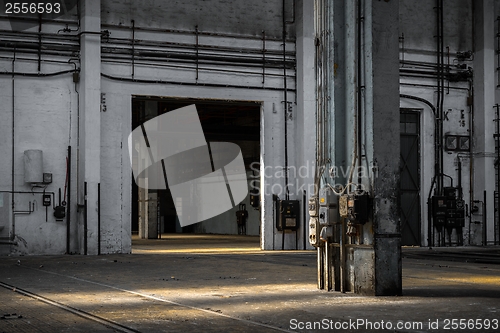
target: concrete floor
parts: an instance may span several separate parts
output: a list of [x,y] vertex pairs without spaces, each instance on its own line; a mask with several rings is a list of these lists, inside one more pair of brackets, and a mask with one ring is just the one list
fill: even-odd
[[[320,291],[316,287],[316,257],[314,251],[259,251],[258,237],[240,236],[206,236],[164,235],[160,240],[134,240],[133,255],[0,257],[0,307],[0,332],[275,332],[279,331],[294,332],[381,332],[492,332],[500,330],[500,265],[495,260],[500,259],[499,247],[484,250],[475,248],[451,249],[404,249],[403,270],[403,297],[364,297],[348,294]],[[494,258],[486,263],[473,260],[473,256]],[[463,257],[468,257],[461,262],[449,260]]]

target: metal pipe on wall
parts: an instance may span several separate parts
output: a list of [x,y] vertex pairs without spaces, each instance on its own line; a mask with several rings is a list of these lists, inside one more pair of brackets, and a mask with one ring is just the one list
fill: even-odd
[[10,241],[13,241],[15,237],[15,216],[14,212],[15,208],[15,198],[14,194],[15,188],[15,71],[16,51],[14,48],[14,57],[12,61],[12,111],[12,149],[11,156],[12,160],[11,181],[11,190],[12,192],[11,197],[12,203],[11,201],[12,216],[10,235],[9,234]]
[[[288,177],[288,140],[287,136],[288,104],[287,93],[286,60],[286,19],[285,14],[286,4],[286,0],[282,0],[282,24],[283,32],[282,30],[283,48],[283,78],[284,100],[284,157],[285,187],[285,194],[286,200],[289,200]],[[285,232],[283,229],[283,236]]]
[[358,183],[357,190],[361,185],[362,180],[360,171],[362,162],[362,151],[361,153],[362,145],[362,89],[363,86],[361,81],[362,79],[362,44],[362,0],[358,0],[357,3],[357,66],[357,107],[356,111],[357,115],[356,118],[357,134],[357,147],[356,147],[358,158],[357,157],[358,173],[358,177],[357,181]]
[[68,181],[67,188],[68,192],[66,202],[67,200],[67,206],[66,227],[66,254],[70,254],[70,239],[71,231],[70,233],[71,219],[71,164],[72,166],[71,159],[72,158],[71,151],[71,146],[68,146],[68,158],[67,169]]
[[100,183],[98,183],[97,202],[97,232],[98,240],[97,238],[98,246],[98,255],[102,254],[101,253],[101,190]]
[[[108,79],[122,81],[127,82],[131,82],[151,84],[168,84],[179,85],[205,87],[233,88],[250,89],[265,90],[282,91],[284,88],[276,87],[249,86],[240,85],[226,84],[218,84],[187,82],[156,80],[136,79],[132,79],[129,77],[118,77],[102,73],[101,72],[101,76]],[[288,91],[297,91],[294,89],[288,89]]]
[[488,245],[487,242],[487,192],[488,191],[484,190],[483,195],[483,228],[482,232],[483,246],[487,246]]
[[84,244],[84,255],[87,255],[87,248],[88,238],[87,240],[88,234],[88,221],[87,219],[88,217],[87,193],[87,182],[84,182],[84,238],[83,236]]

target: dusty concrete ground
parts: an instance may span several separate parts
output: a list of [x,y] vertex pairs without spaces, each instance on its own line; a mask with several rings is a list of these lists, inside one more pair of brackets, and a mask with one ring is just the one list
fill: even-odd
[[[0,316],[0,332],[274,332],[278,331],[307,332],[491,332],[500,331],[500,265],[492,263],[442,261],[438,255],[426,259],[426,249],[404,250],[407,258],[403,259],[403,297],[364,297],[348,294],[320,291],[316,287],[316,257],[313,251],[260,252],[257,238],[242,236],[195,236],[169,235],[160,240],[134,240],[133,255],[0,257]],[[492,257],[500,257],[498,248],[485,251]]]

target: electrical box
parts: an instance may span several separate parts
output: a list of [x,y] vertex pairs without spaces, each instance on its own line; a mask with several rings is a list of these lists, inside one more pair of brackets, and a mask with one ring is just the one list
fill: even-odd
[[446,197],[442,196],[433,196],[432,199],[432,213],[434,225],[436,227],[441,227],[445,225],[446,221]]
[[436,227],[459,228],[464,227],[465,223],[465,202],[460,198],[458,198],[458,188],[452,187],[444,187],[444,196],[432,196],[432,213],[434,224]]
[[54,215],[56,219],[60,221],[64,219],[66,215],[65,214],[65,207],[63,206],[58,206],[54,208]]
[[51,195],[49,194],[43,194],[43,206],[50,206],[51,204]]
[[322,225],[331,225],[339,222],[339,209],[338,196],[334,194],[332,190],[328,187],[320,189],[319,196],[319,210],[318,208],[319,224]]
[[43,173],[43,182],[44,184],[48,184],[52,183],[52,173]]
[[316,247],[320,245],[320,234],[319,236],[320,229],[318,219],[317,217],[311,217],[309,221],[309,242],[312,246]]
[[309,198],[308,210],[310,216],[318,216],[318,200],[317,198],[313,196],[314,197]]
[[328,187],[323,187],[325,188],[321,188],[319,192],[319,205],[325,207],[331,205],[329,204],[334,202],[333,197],[335,197],[335,196],[332,190]]
[[339,199],[339,212],[340,216],[348,218],[348,220],[356,224],[366,224],[369,220],[371,208],[371,199],[368,194],[354,194],[352,195],[342,195]]
[[260,200],[258,191],[252,190],[250,193],[250,205],[255,208],[258,208],[260,205]]
[[299,228],[300,214],[300,205],[298,200],[282,200],[276,202],[277,208],[277,215],[276,226],[279,231],[285,230],[296,230]]
[[456,228],[463,227],[465,223],[465,205],[462,199],[458,199],[458,188],[448,187],[444,189],[446,200],[446,221],[445,225],[449,228]]
[[364,224],[368,222],[369,218],[369,213],[371,209],[371,202],[370,198],[368,194],[362,194],[358,195],[354,195],[354,203],[355,221],[359,224]]
[[346,217],[348,216],[348,203],[349,195],[345,194],[339,197],[339,212],[340,216],[345,218]]

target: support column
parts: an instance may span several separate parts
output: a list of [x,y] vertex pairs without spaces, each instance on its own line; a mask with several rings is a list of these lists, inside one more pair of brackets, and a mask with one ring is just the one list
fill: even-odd
[[486,241],[494,241],[494,204],[495,178],[494,159],[495,145],[493,135],[495,131],[495,111],[493,107],[495,103],[495,75],[496,71],[495,64],[495,22],[494,8],[495,2],[491,0],[474,1],[475,10],[474,25],[474,46],[475,50],[474,57],[474,106],[474,132],[472,152],[474,153],[474,187],[473,200],[484,201],[484,191],[486,191],[486,212],[487,216],[486,230],[483,229],[483,235],[486,236]]
[[[316,16],[319,29],[316,34],[321,55],[317,61],[323,68],[318,74],[318,103],[326,107],[328,126],[326,130],[323,162],[326,169],[321,179],[323,188],[330,188],[339,184],[343,187],[344,202],[362,202],[366,193],[370,197],[368,209],[360,203],[354,215],[334,216],[337,221],[333,227],[333,236],[329,236],[328,243],[333,241],[340,251],[335,251],[328,265],[318,260],[319,272],[327,272],[324,283],[319,283],[320,288],[331,289],[367,295],[400,295],[402,291],[402,280],[399,215],[399,163],[400,159],[399,104],[399,2],[392,0],[380,1],[376,0],[338,1],[317,0]],[[368,221],[357,219],[367,210],[371,211]],[[323,252],[326,258],[329,247]],[[333,280],[329,275],[333,268]]]
[[[82,0],[81,5],[81,36],[80,40],[81,46],[81,72],[79,102],[80,106],[79,137],[78,146],[79,166],[78,175],[80,214],[79,218],[80,224],[80,253],[85,254],[98,254],[98,185],[100,181],[100,165],[101,129],[100,120],[101,72],[100,33],[101,29],[100,16],[100,0]],[[87,186],[87,194],[85,199],[84,188],[85,182]],[[82,206],[86,199],[87,204],[86,211]]]
[[[295,136],[297,157],[297,165],[304,167],[298,175],[297,181],[294,185],[298,188],[303,188],[306,192],[306,201],[313,193],[314,171],[311,166],[314,166],[316,139],[315,131],[316,125],[314,109],[316,109],[315,81],[314,54],[314,8],[310,0],[298,0],[296,5],[297,11],[296,25],[297,43],[297,114],[296,127],[297,135]],[[299,232],[299,249],[304,248],[313,248],[309,245],[308,236],[308,224],[309,216],[306,215],[305,220],[301,222],[301,226]],[[296,193],[298,200],[301,193]]]
[[365,45],[366,77],[366,130],[365,134],[367,145],[373,150],[367,149],[367,155],[373,154],[370,158],[375,169],[373,176],[373,219],[374,265],[374,295],[400,295],[402,291],[401,244],[399,217],[399,172],[400,152],[399,103],[399,1],[366,1],[372,5],[366,7],[365,19],[366,35]]

